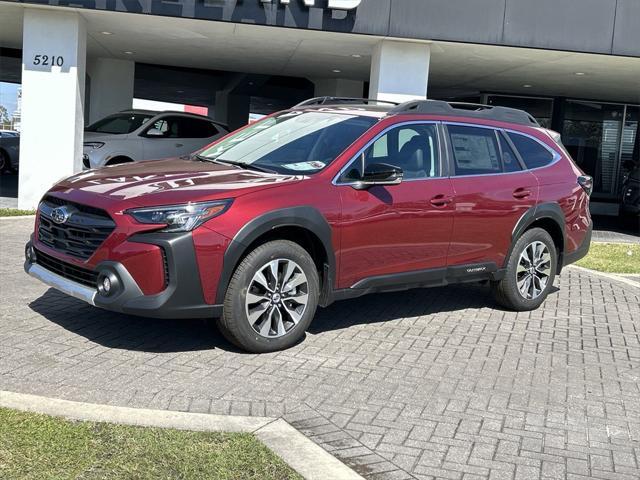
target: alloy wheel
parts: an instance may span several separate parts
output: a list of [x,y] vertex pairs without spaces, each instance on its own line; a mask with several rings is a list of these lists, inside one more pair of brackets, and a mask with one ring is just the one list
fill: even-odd
[[519,258],[516,274],[516,280],[519,293],[525,299],[530,300],[538,298],[543,292],[547,286],[551,273],[551,255],[546,244],[540,241],[534,241],[525,247]]
[[309,298],[309,289],[308,280],[302,268],[295,261],[280,258],[270,261],[257,270],[249,285],[246,296],[245,307],[248,320],[253,329],[260,335],[267,338],[277,338],[285,335],[298,324],[306,311]]

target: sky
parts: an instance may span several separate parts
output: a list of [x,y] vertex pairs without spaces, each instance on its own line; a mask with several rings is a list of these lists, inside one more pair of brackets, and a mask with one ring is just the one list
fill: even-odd
[[17,84],[4,82],[0,82],[0,105],[3,105],[7,110],[10,117],[16,108],[17,104],[17,92],[21,85]]

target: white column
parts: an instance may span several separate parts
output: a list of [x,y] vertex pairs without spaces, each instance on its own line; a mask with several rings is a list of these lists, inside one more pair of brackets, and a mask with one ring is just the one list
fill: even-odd
[[315,87],[315,96],[333,96],[338,97],[363,98],[364,82],[355,80],[330,78],[328,79],[317,79],[313,80]]
[[134,89],[135,62],[131,61],[108,58],[94,58],[87,61],[87,73],[90,81],[88,95],[89,124],[109,115],[124,110],[132,108]]
[[428,80],[430,60],[430,45],[425,43],[384,40],[375,47],[372,59],[369,96],[374,99],[402,102],[417,99],[425,99],[427,95]]
[[86,33],[84,21],[76,12],[60,12],[47,9],[34,9],[26,8],[24,13],[23,34],[22,105],[18,207],[22,209],[35,208],[41,197],[57,180],[81,170],[82,162],[84,82],[86,54]]

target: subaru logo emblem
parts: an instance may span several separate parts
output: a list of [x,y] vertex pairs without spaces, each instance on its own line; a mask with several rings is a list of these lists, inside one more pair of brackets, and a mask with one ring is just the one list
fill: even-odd
[[58,224],[62,224],[66,222],[70,217],[72,212],[69,211],[65,205],[60,207],[54,208],[51,212],[51,217],[54,222]]

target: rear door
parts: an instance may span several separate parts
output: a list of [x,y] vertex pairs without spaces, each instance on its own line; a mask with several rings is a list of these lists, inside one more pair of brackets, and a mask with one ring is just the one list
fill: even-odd
[[511,243],[514,227],[523,214],[537,203],[539,187],[536,177],[524,167],[514,150],[513,145],[501,130],[489,127],[450,123],[446,125],[452,184],[454,192],[454,219],[453,232],[448,257],[448,266],[485,264],[489,270],[494,263],[494,268],[502,268]]

